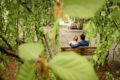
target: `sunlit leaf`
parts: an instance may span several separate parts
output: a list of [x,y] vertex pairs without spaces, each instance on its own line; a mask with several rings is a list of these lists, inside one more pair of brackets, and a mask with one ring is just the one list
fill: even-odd
[[35,68],[33,66],[33,62],[31,61],[27,62],[26,62],[21,66],[20,71],[18,71],[16,78],[16,80],[35,80]]
[[97,11],[102,7],[105,1],[106,0],[99,0],[101,1],[97,0],[63,0],[63,9],[65,13],[71,16],[83,18],[88,18],[93,17],[96,12]]
[[19,55],[21,58],[25,60],[29,60],[33,59],[38,58],[40,54],[41,54],[44,49],[43,44],[41,43],[25,43],[27,44],[20,45],[18,49],[19,51]]
[[83,57],[73,52],[63,52],[65,53],[60,53],[56,56],[50,61],[50,66],[53,72],[56,76],[58,78],[61,80],[98,80],[98,79],[91,64]]

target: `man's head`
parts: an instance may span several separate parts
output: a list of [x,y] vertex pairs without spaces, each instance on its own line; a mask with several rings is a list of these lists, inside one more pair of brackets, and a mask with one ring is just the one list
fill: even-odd
[[80,35],[81,40],[85,40],[85,35],[83,34]]

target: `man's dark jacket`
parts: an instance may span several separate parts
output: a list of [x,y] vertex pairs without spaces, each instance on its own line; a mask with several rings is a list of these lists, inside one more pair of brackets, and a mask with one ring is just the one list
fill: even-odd
[[72,44],[71,42],[70,46],[73,48],[75,48],[81,46],[89,46],[89,42],[87,40],[83,40],[79,42],[76,44]]

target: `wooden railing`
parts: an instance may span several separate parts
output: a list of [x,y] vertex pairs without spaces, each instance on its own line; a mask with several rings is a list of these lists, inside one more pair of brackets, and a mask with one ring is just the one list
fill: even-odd
[[86,47],[83,46],[81,46],[76,48],[66,47],[62,47],[61,49],[62,53],[64,51],[73,51],[79,54],[84,55],[93,55],[96,49],[96,47],[90,47],[84,46]]

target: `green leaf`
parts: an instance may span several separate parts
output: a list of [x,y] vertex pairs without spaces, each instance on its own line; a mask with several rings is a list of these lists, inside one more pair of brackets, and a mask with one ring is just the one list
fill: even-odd
[[[94,42],[92,42],[95,37],[96,40],[96,35],[97,29],[95,25],[92,21],[89,21],[85,26],[83,29],[83,31],[86,35],[86,38],[90,41],[90,45],[92,43]],[[93,33],[94,30],[94,35]]]
[[51,39],[55,38],[55,37],[57,33],[59,28],[59,24],[57,20],[54,24],[54,26],[49,34],[49,38]]
[[42,43],[25,43],[27,44],[20,45],[18,49],[19,53],[19,55],[22,59],[27,60],[35,59],[38,58],[44,49],[44,48]]
[[94,30],[94,33],[96,31],[96,27],[94,23],[91,21],[87,23],[84,28],[84,32],[91,34],[92,34]]
[[110,15],[113,20],[116,19],[120,19],[120,11],[113,11]]
[[102,7],[105,2],[105,0],[99,0],[101,1],[97,0],[63,0],[63,9],[65,13],[71,16],[83,18],[88,18],[93,17],[96,12]]
[[25,62],[21,67],[19,72],[17,73],[16,80],[36,80],[34,79],[35,77],[35,68],[33,66],[33,62],[31,61],[27,62]]
[[94,62],[93,66],[95,63],[96,65],[97,59],[98,61],[98,56],[97,55],[93,55],[91,60],[95,61]]
[[50,61],[50,66],[53,72],[56,76],[58,78],[61,80],[98,80],[98,79],[91,64],[83,57],[73,52],[62,52],[64,53],[60,53],[56,56]]

